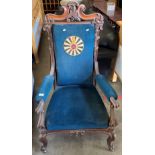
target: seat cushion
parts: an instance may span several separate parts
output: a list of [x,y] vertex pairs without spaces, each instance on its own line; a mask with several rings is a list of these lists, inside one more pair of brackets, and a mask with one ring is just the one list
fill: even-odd
[[106,109],[95,87],[91,86],[92,87],[72,86],[66,86],[57,88],[56,89],[48,106],[45,119],[45,123],[47,130],[71,130],[97,128],[106,128],[108,127],[108,123],[109,117]]

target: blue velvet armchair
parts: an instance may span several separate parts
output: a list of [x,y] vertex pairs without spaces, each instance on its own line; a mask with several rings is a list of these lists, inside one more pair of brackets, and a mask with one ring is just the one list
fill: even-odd
[[[114,149],[113,143],[115,139],[114,129],[117,124],[114,115],[114,108],[119,107],[115,100],[117,100],[117,94],[111,86],[106,80],[104,76],[99,73],[97,58],[98,49],[99,33],[103,26],[103,18],[101,14],[96,13],[85,15],[83,12],[86,6],[80,5],[76,1],[70,2],[64,7],[64,12],[62,15],[46,14],[44,28],[48,33],[50,56],[51,54],[51,70],[49,75],[45,76],[41,86],[36,97],[36,101],[38,102],[38,106],[36,110],[39,115],[38,127],[40,132],[41,151],[46,152],[47,142],[46,136],[50,133],[61,133],[59,132],[81,134],[87,132],[102,132],[108,135],[107,143],[110,151]],[[110,116],[108,113],[101,97],[98,92],[99,90],[104,93],[109,101],[110,103]],[[47,101],[49,98],[49,103],[47,106]],[[98,84],[99,89],[95,88]]]

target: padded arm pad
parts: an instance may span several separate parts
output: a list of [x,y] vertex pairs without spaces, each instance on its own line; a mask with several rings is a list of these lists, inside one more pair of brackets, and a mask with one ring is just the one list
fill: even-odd
[[100,88],[106,96],[109,101],[110,101],[110,97],[115,97],[113,98],[117,99],[117,95],[115,91],[112,87],[107,81],[105,77],[103,75],[99,74],[100,75],[96,75],[96,82]]
[[38,102],[41,100],[43,100],[45,103],[52,89],[54,81],[54,76],[50,75],[46,75],[44,78],[42,83],[40,87],[36,96],[35,100]]

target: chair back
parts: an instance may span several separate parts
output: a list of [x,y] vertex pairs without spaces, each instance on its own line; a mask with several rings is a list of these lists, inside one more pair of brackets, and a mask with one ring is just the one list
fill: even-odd
[[74,23],[76,24],[54,24],[52,27],[53,41],[55,56],[56,63],[57,83],[59,85],[83,85],[92,84],[93,66],[94,43],[95,41],[95,31],[94,24],[78,24]]
[[102,30],[103,24],[103,18],[101,14],[95,13],[86,16],[83,12],[85,8],[84,4],[79,5],[76,1],[72,1],[67,4],[67,6],[63,6],[64,12],[62,15],[48,14],[45,17],[45,23],[44,28],[49,34],[51,59],[52,64],[51,68],[54,66],[55,70],[51,69],[51,73],[52,74],[56,73],[56,80],[58,86],[71,85],[92,85],[93,83],[94,64],[94,60],[97,60],[97,52],[98,48],[99,32],[101,28]]

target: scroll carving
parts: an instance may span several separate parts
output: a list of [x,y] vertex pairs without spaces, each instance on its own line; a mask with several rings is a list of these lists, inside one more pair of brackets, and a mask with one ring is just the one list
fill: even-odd
[[102,29],[103,25],[103,16],[99,13],[94,13],[86,15],[84,12],[86,8],[85,5],[81,4],[80,5],[76,2],[75,1],[71,1],[66,5],[68,6],[62,6],[64,11],[62,15],[58,15],[52,14],[50,13],[45,15],[45,24],[52,24],[52,23],[57,21],[68,22],[73,22],[86,21],[90,21],[94,22],[99,26],[100,30]]

